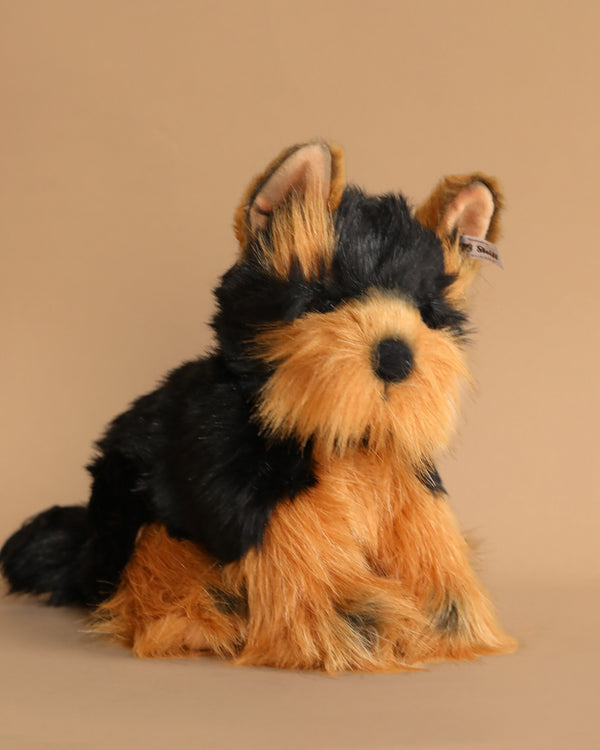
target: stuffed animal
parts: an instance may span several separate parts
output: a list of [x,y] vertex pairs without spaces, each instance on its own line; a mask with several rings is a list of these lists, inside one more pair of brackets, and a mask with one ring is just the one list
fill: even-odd
[[336,671],[388,671],[414,668],[426,662],[508,652],[516,645],[498,624],[487,594],[469,564],[469,549],[448,506],[435,460],[453,432],[460,384],[469,377],[463,353],[467,323],[465,295],[483,256],[495,259],[502,195],[496,180],[481,174],[444,178],[427,201],[413,213],[402,194],[370,195],[345,183],[342,150],[318,141],[286,149],[249,187],[234,218],[240,255],[216,288],[215,343],[212,353],[174,369],[155,391],[138,399],[108,426],[89,469],[93,482],[88,506],[53,507],[30,520],[3,545],[0,561],[11,591],[43,595],[49,605],[82,605],[92,610],[94,627],[130,647],[137,656],[176,656],[210,652],[240,664]]

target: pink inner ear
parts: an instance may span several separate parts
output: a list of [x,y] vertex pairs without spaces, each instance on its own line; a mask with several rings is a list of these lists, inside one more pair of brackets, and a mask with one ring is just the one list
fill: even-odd
[[447,235],[457,228],[459,233],[485,239],[494,213],[495,207],[493,195],[487,186],[481,182],[473,182],[461,190],[456,196],[445,211],[441,224],[442,233]]
[[271,213],[285,198],[292,189],[296,189],[301,192],[307,192],[309,188],[317,194],[321,194],[325,204],[329,197],[331,182],[332,159],[328,148],[325,144],[313,143],[300,148],[287,158],[268,179],[254,198],[250,211],[250,226],[253,231],[259,228],[266,228]]

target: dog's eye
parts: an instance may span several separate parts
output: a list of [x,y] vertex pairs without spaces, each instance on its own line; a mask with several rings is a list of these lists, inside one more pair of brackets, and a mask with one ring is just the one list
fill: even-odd
[[322,298],[316,297],[313,301],[311,308],[313,311],[321,313],[327,313],[332,311],[336,309],[337,305],[335,300],[331,298]]
[[439,299],[435,299],[419,305],[419,311],[424,322],[430,329],[445,329],[450,331],[459,336],[465,335],[465,325],[467,321],[466,317],[464,313],[449,306],[444,300]]
[[436,329],[442,327],[443,324],[438,311],[435,306],[429,302],[420,306],[419,309],[420,314],[423,321],[429,328]]

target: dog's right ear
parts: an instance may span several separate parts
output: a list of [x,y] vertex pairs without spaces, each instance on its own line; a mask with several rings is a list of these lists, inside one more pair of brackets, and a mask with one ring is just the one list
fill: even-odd
[[343,153],[341,148],[323,142],[317,141],[288,148],[269,164],[266,170],[254,179],[248,188],[236,212],[234,220],[234,230],[243,254],[247,244],[262,231],[268,231],[279,209],[284,206],[288,197],[292,194],[301,202],[309,202],[332,214],[339,205],[345,184]]

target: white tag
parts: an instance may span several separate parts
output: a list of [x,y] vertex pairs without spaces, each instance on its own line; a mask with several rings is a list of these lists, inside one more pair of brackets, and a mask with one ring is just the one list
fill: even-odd
[[471,257],[489,260],[503,269],[503,265],[499,255],[497,246],[483,239],[467,235],[461,235],[460,241],[462,245],[468,248],[467,254]]

